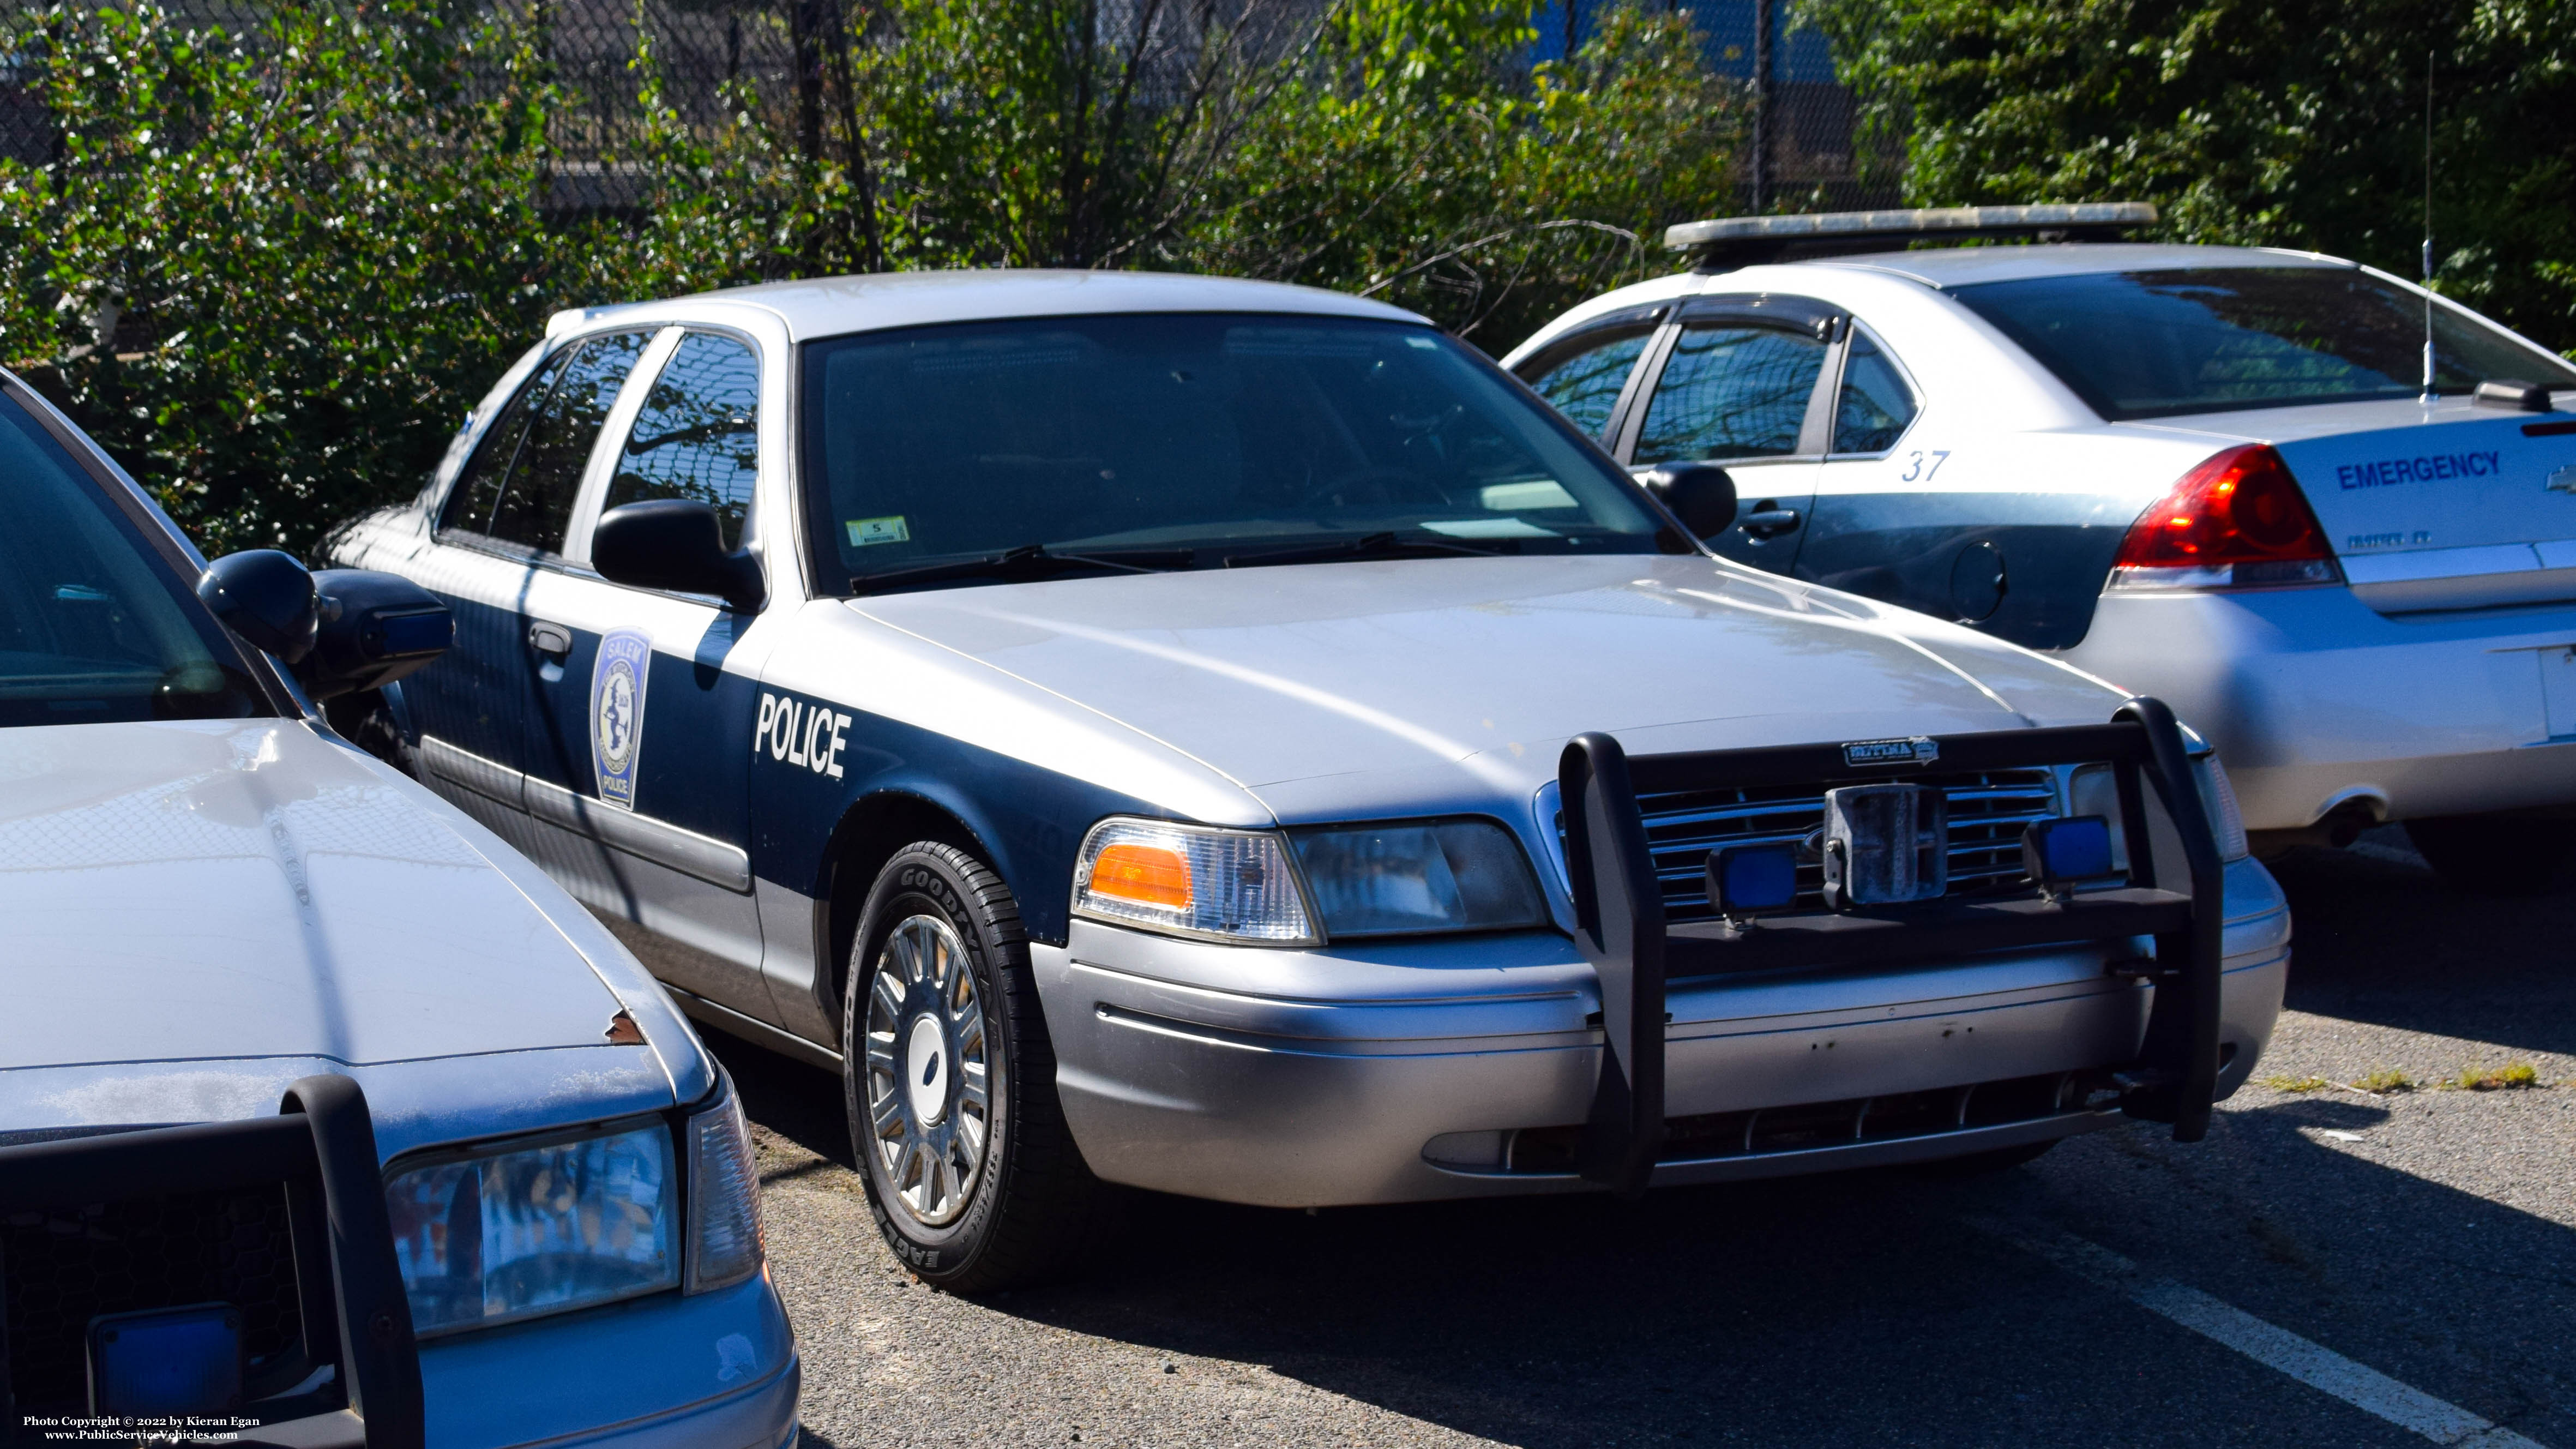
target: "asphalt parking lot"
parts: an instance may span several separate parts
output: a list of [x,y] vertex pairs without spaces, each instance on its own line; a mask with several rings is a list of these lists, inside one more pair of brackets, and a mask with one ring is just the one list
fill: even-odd
[[[2295,904],[2298,944],[2285,1017],[2255,1084],[2224,1105],[2208,1141],[2182,1148],[2148,1126],[2078,1138],[2030,1166],[1967,1182],[1891,1172],[1663,1193],[1634,1206],[1588,1197],[1292,1213],[1138,1196],[1086,1275],[1062,1285],[971,1302],[921,1287],[878,1245],[842,1133],[834,1077],[716,1037],[761,1130],[771,1262],[802,1345],[808,1442],[847,1449],[940,1444],[2160,1444],[2576,1446],[2576,1014],[2576,881],[2539,900],[2477,901],[2441,886],[2389,830],[2349,852],[2306,851],[2275,865]],[[2536,1085],[2464,1088],[2519,1063]]]

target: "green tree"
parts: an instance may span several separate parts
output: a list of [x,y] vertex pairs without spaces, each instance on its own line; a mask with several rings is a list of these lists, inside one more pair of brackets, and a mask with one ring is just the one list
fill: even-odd
[[1803,0],[1803,16],[1825,31],[1877,137],[1904,155],[1905,189],[1917,205],[2140,199],[2159,203],[2166,239],[2308,248],[2348,256],[2412,278],[2422,233],[2426,56],[2434,57],[2433,209],[2438,288],[2557,348],[2576,345],[2576,28],[2560,0],[1843,0]]
[[[501,26],[449,37],[429,14],[396,4],[365,21],[290,0],[252,37],[184,25],[165,9],[62,6],[22,18],[12,39],[60,128],[59,158],[47,165],[0,164],[0,348],[119,457],[210,553],[266,544],[302,550],[334,519],[417,488],[473,400],[529,340],[562,279],[537,206],[546,181],[545,112],[556,101],[523,37]],[[478,62],[504,79],[496,95],[475,102],[461,84]]]
[[[1531,67],[1531,0],[1258,0],[1237,10],[1148,0],[1109,24],[1099,0],[883,0],[835,34],[808,34],[811,83],[784,99],[737,84],[715,125],[684,124],[644,28],[627,97],[570,97],[551,77],[535,16],[462,23],[454,0],[280,0],[248,34],[188,25],[155,0],[18,14],[1,40],[62,130],[56,160],[0,168],[0,357],[62,401],[212,553],[261,544],[306,551],[335,521],[414,491],[469,408],[555,308],[794,276],[975,265],[1213,270],[1367,292],[1412,306],[1495,349],[1578,298],[1667,266],[1657,233],[1723,194],[1739,113],[1733,93],[1704,73],[1688,23],[1643,1],[1604,12],[1591,40],[1570,60]],[[646,182],[636,211],[582,220],[548,215],[551,128],[595,100],[639,104],[647,124],[618,169]]]
[[1159,268],[1218,272],[1369,292],[1421,310],[1498,351],[1561,306],[1668,265],[1657,244],[1662,225],[1702,213],[1724,191],[1743,112],[1735,89],[1705,72],[1688,21],[1658,6],[1605,6],[1588,41],[1571,60],[1530,65],[1532,0],[1344,0],[1328,9],[1256,4],[1222,24],[1209,12],[1142,0],[1118,36],[1105,33],[1098,0],[894,0],[870,28],[841,37],[832,133],[815,156],[790,143],[786,117],[745,100],[719,135],[695,138],[677,124],[646,61],[649,171],[663,179],[646,230],[658,290],[822,271],[971,265]]

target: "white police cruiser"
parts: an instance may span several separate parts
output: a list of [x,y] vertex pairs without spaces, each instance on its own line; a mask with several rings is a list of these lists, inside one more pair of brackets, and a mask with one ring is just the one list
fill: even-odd
[[[925,273],[796,283],[565,314],[475,412],[422,497],[349,527],[336,557],[417,580],[457,611],[457,650],[382,693],[387,749],[549,867],[711,1024],[842,1073],[855,1148],[884,1238],[924,1278],[985,1289],[1061,1262],[1103,1180],[1239,1202],[1305,1206],[1704,1181],[1963,1155],[2023,1155],[2131,1112],[2193,1135],[2260,1054],[2282,997],[2289,922],[2276,886],[2245,854],[2222,778],[2161,709],[1976,632],[1713,560],[1654,498],[1508,376],[1410,313],[1310,289],[1173,275]],[[1660,479],[1676,511],[1714,533],[1734,506],[1720,474]]]
[[447,647],[448,610],[404,580],[346,570],[310,575],[287,554],[257,550],[206,563],[134,483],[19,379],[0,372],[0,909],[0,1444],[214,1440],[279,1446],[780,1445],[795,1440],[798,1356],[762,1259],[756,1175],[746,1126],[726,1082],[653,978],[545,875],[445,802],[337,737],[306,701],[387,685]]
[[1721,463],[1753,504],[1714,546],[1731,558],[1962,622],[2166,700],[2214,741],[2229,765],[2258,845],[2347,840],[2370,822],[2404,820],[2427,860],[2457,885],[2498,892],[2538,888],[2576,845],[2576,452],[2574,366],[2467,310],[2365,266],[2295,251],[2088,242],[1904,250],[1910,242],[2107,232],[2154,219],[2152,207],[2129,204],[1739,218],[1673,227],[1666,239],[1697,266],[1589,301],[1538,330],[1506,362],[1631,466]]

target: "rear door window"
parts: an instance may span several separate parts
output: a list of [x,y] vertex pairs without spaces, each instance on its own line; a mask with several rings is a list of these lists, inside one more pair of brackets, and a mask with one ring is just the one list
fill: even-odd
[[1799,451],[1805,419],[1827,356],[1827,344],[1814,330],[1767,322],[1720,320],[1685,323],[1649,401],[1632,461],[1637,466],[1679,461],[1792,455]]
[[1882,345],[1866,329],[1854,326],[1848,341],[1837,402],[1831,451],[1839,455],[1883,453],[1894,446],[1919,411],[1911,386]]
[[714,506],[721,518],[726,548],[738,547],[757,474],[758,356],[741,341],[713,333],[691,333],[682,339],[647,394],[622,450],[602,506],[603,510],[634,502],[666,498],[698,499]]
[[[606,334],[585,341],[562,363],[543,367],[498,421],[461,483],[444,523],[546,554],[561,551],[584,469],[607,414],[652,333],[641,331]],[[506,464],[499,457],[504,445],[510,450]]]

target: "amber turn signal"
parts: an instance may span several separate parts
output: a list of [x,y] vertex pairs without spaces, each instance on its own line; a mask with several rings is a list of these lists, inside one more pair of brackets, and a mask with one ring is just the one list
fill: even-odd
[[1116,843],[1103,848],[1094,861],[1087,886],[1092,894],[1174,910],[1187,910],[1193,902],[1192,880],[1189,864],[1181,852],[1170,848],[1133,843]]

